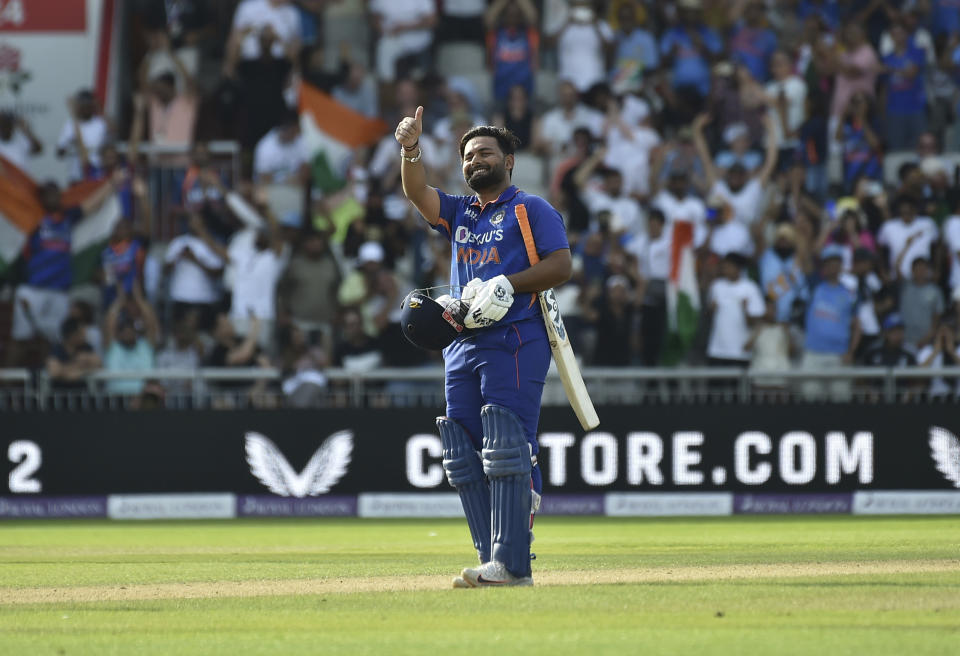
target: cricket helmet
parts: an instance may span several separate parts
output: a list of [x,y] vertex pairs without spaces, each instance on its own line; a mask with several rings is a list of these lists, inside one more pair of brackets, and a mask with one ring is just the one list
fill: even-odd
[[402,304],[400,321],[403,334],[413,345],[426,350],[441,350],[450,344],[464,329],[464,323],[467,307],[460,299],[449,299],[442,303],[430,298],[428,294],[420,290],[414,290],[407,295]]

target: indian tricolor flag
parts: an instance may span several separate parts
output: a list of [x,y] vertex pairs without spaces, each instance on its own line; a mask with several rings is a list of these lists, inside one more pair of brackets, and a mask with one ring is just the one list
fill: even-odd
[[[0,157],[0,275],[4,274],[11,264],[17,259],[41,220],[44,212],[39,200],[38,185],[24,172],[6,159]],[[88,282],[100,264],[100,252],[122,214],[120,203],[115,194],[90,215],[83,218],[74,228],[72,237],[73,270],[75,283]],[[62,198],[63,208],[80,204],[107,181],[86,181],[78,183],[63,191]]]
[[[313,159],[314,177],[330,176],[332,182],[345,179],[346,170],[355,149],[376,144],[390,128],[384,121],[367,117],[344,105],[317,88],[307,83],[301,83],[299,94],[299,109],[302,136]],[[328,191],[323,179],[315,180],[323,190]]]
[[688,221],[674,221],[672,227],[670,271],[667,289],[668,333],[667,347],[665,357],[668,363],[675,363],[685,356],[695,336],[699,317],[700,301],[694,253],[694,224]]

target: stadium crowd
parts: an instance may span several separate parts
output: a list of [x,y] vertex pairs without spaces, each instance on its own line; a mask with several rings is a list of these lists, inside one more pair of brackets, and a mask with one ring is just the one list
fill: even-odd
[[[557,292],[576,351],[585,364],[611,367],[705,365],[820,371],[854,365],[937,367],[960,363],[960,3],[953,0],[443,0],[340,0],[244,0],[232,3],[140,0],[130,22],[132,52],[140,53],[124,117],[104,117],[91,93],[82,89],[69,101],[71,117],[59,135],[36,135],[22,117],[0,114],[0,156],[29,172],[31,155],[49,146],[71,163],[69,182],[97,179],[118,196],[122,215],[103,250],[94,282],[71,277],[70,227],[102,204],[104,193],[67,208],[56,183],[39,186],[45,215],[16,266],[4,273],[12,301],[6,365],[45,368],[56,387],[84,387],[89,372],[201,367],[280,367],[286,396],[306,404],[326,383],[323,371],[334,366],[356,371],[438,362],[405,342],[398,327],[400,301],[409,289],[446,284],[451,245],[428,229],[402,195],[393,125],[424,104],[423,156],[432,183],[450,193],[468,193],[459,169],[458,139],[474,123],[505,125],[521,139],[513,181],[547,198],[564,216],[574,257],[575,277]],[[317,140],[298,109],[307,86],[385,127],[379,140],[355,149]],[[239,143],[239,176],[207,145],[220,139]],[[845,398],[851,383],[810,381],[802,393]],[[108,381],[110,394],[137,395],[156,384],[143,380]],[[144,153],[148,145],[178,148],[184,154],[159,167]],[[935,378],[927,391],[942,398],[960,394],[960,384]],[[756,384],[776,392],[788,383],[771,375]]]

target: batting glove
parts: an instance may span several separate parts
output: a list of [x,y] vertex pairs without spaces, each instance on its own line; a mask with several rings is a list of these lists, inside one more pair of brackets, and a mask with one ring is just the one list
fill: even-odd
[[500,275],[485,282],[482,287],[478,289],[472,301],[469,312],[464,323],[467,328],[487,327],[502,319],[513,303],[513,287],[505,275]]
[[479,278],[474,278],[468,282],[466,286],[462,290],[460,300],[469,305],[475,297],[479,289],[483,288],[484,282]]

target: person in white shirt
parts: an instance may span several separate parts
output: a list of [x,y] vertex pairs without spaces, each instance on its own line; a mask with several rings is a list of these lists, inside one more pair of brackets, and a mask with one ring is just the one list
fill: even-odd
[[666,220],[661,209],[652,208],[647,219],[647,232],[636,236],[626,244],[626,251],[636,257],[641,289],[639,294],[642,300],[640,323],[641,341],[641,361],[644,366],[651,367],[660,366],[667,325],[667,283],[670,273],[671,234],[665,229]]
[[778,149],[782,151],[799,145],[798,132],[806,117],[805,103],[807,94],[807,87],[803,79],[793,73],[792,59],[786,51],[778,50],[771,56],[770,65],[773,79],[766,85],[765,89],[774,139]]
[[728,254],[721,263],[721,276],[711,284],[708,294],[708,307],[712,315],[711,328],[707,351],[710,364],[717,366],[746,366],[750,359],[750,353],[746,347],[751,336],[750,325],[755,319],[764,315],[766,308],[762,294],[756,283],[741,275],[745,262],[744,258],[736,254]]
[[[921,349],[917,355],[917,366],[938,370],[945,366],[960,366],[960,347],[957,343],[956,336],[956,324],[954,318],[945,318],[941,322],[931,343]],[[928,394],[934,398],[945,398],[952,395],[955,399],[960,398],[960,380],[947,381],[942,378],[931,378]]]
[[433,0],[370,0],[369,9],[373,15],[375,27],[378,34],[376,52],[376,69],[378,79],[384,82],[393,82],[397,77],[397,61],[403,57],[427,51],[431,46],[433,39],[433,29],[437,22],[436,7]]
[[705,169],[710,194],[723,198],[733,209],[734,218],[748,226],[754,223],[760,214],[764,189],[775,168],[777,159],[777,147],[769,116],[765,117],[764,121],[766,128],[766,151],[763,163],[757,171],[750,173],[741,162],[736,162],[722,173],[714,163],[703,134],[703,128],[712,120],[708,114],[701,114],[693,122],[693,138]]
[[602,168],[601,163],[606,156],[605,149],[600,148],[587,159],[577,170],[574,176],[574,182],[580,191],[582,197],[594,221],[599,213],[608,212],[610,216],[609,228],[614,234],[632,236],[645,232],[645,223],[643,214],[638,203],[626,193],[623,177],[619,170],[614,168]]
[[556,34],[558,58],[558,73],[561,78],[573,81],[578,91],[585,92],[594,84],[605,80],[605,65],[606,53],[615,45],[615,36],[610,26],[604,21],[597,18],[589,0],[573,0],[565,23]]
[[878,244],[887,248],[889,257],[888,262],[891,276],[910,279],[913,260],[920,256],[930,258],[932,246],[939,239],[939,231],[935,223],[930,217],[918,216],[915,202],[907,197],[903,197],[898,201],[899,217],[887,220],[881,227],[877,238]]
[[280,124],[265,135],[257,144],[254,154],[254,178],[259,183],[286,183],[295,184],[306,180],[308,173],[308,156],[306,146],[300,133],[299,118],[296,113],[291,111],[283,119]]
[[81,90],[67,102],[70,116],[63,126],[56,145],[56,154],[58,158],[69,158],[70,179],[75,181],[84,179],[89,171],[85,171],[86,167],[91,166],[99,168],[101,164],[100,151],[110,138],[110,128],[103,116],[97,113],[96,101],[91,91]]
[[661,141],[659,133],[647,124],[650,113],[647,103],[628,95],[624,100],[622,109],[616,101],[612,101],[604,126],[604,133],[606,140],[606,155],[603,163],[606,167],[617,169],[623,178],[625,194],[645,199],[650,193],[650,153]]
[[716,195],[709,199],[705,227],[695,231],[694,236],[695,245],[721,257],[734,253],[750,259],[755,253],[755,246],[749,230],[745,224],[736,218],[734,209],[722,196]]
[[174,306],[174,315],[178,320],[192,310],[199,310],[200,320],[199,327],[206,330],[212,327],[217,304],[221,297],[220,277],[224,267],[224,260],[218,253],[218,248],[203,225],[203,219],[196,213],[190,215],[187,232],[176,237],[169,243],[164,259],[164,269],[169,281],[168,295]]
[[673,169],[669,172],[665,187],[653,198],[651,205],[663,212],[666,222],[666,231],[671,232],[674,221],[686,221],[692,223],[696,231],[705,229],[707,209],[703,201],[698,197],[690,193],[690,175],[685,169]]
[[232,29],[237,38],[241,38],[241,58],[249,60],[261,58],[262,41],[261,36],[265,31],[271,33],[274,37],[270,46],[270,55],[277,60],[298,51],[302,31],[299,10],[288,0],[244,0],[239,5],[234,15]]
[[573,146],[573,133],[579,127],[586,127],[596,139],[602,135],[604,115],[582,104],[577,89],[571,81],[563,80],[557,86],[557,107],[544,113],[537,133],[534,138],[534,149],[547,156],[556,156],[571,151]]
[[30,157],[41,154],[44,145],[38,140],[27,121],[23,117],[17,116],[10,112],[4,111],[0,113],[0,155],[7,160],[22,170],[27,171]]
[[288,259],[288,251],[275,224],[271,220],[271,229],[257,230],[252,249],[231,251],[231,263],[234,267],[230,319],[237,333],[245,336],[251,328],[251,319],[255,317],[259,322],[258,340],[261,348],[270,353],[274,351],[274,329],[276,313],[276,292],[278,283],[286,267]]
[[960,292],[960,213],[955,213],[946,220],[943,225],[943,240],[950,258],[950,287],[954,295]]

